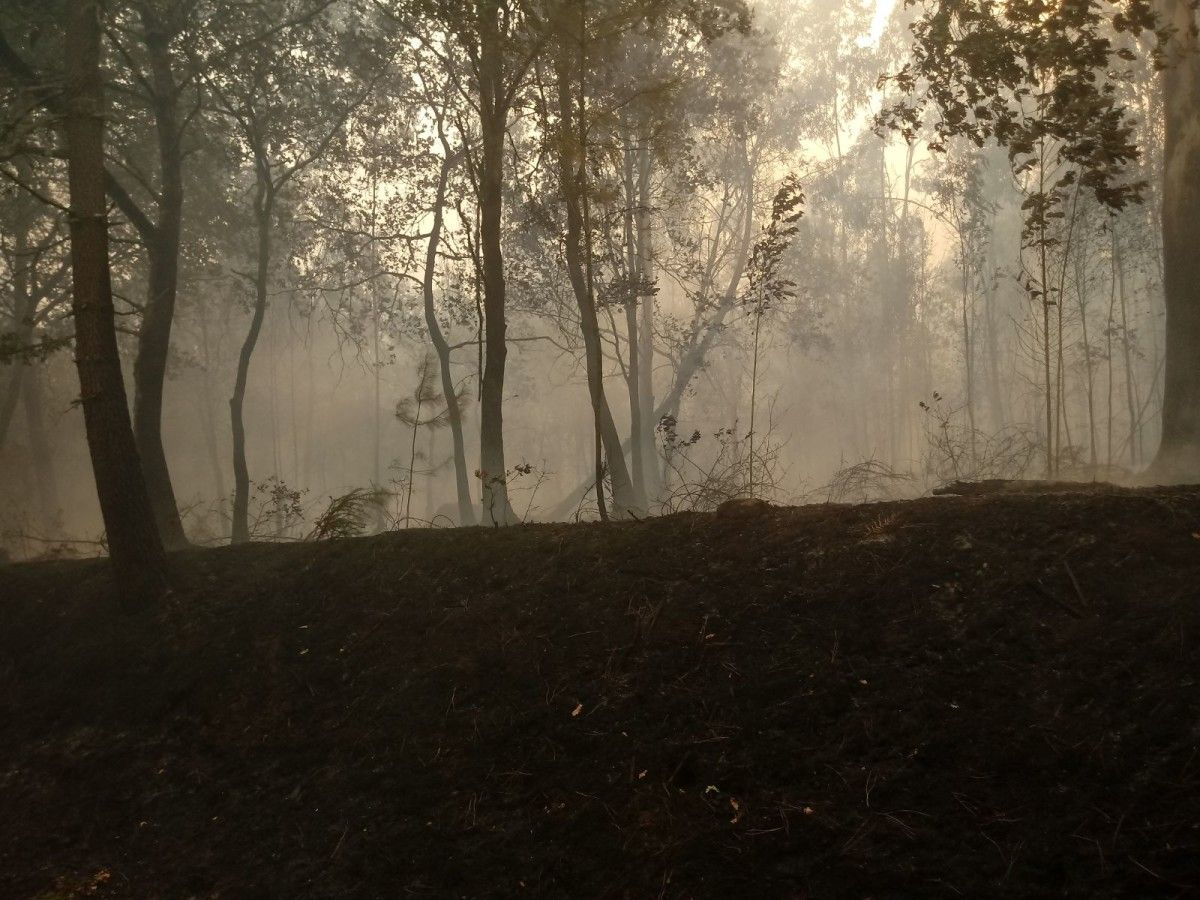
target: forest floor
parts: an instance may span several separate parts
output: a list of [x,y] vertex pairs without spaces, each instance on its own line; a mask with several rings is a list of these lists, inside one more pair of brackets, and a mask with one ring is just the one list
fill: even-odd
[[0,898],[798,897],[1199,897],[1200,885],[1200,487],[936,498],[859,506],[815,506],[721,515],[687,514],[637,523],[404,532],[354,540],[185,552],[173,558],[175,589],[154,613],[124,614],[102,561],[69,561],[0,568]]

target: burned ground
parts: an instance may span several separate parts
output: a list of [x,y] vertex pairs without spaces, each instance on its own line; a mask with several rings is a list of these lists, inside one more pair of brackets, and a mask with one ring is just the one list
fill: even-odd
[[347,541],[195,551],[174,557],[173,593],[152,613],[123,613],[103,563],[85,560],[0,568],[0,897],[873,897],[1196,896],[1200,883],[1200,488],[944,498],[851,507],[826,506],[676,517],[619,525],[547,525],[498,530],[413,531]]

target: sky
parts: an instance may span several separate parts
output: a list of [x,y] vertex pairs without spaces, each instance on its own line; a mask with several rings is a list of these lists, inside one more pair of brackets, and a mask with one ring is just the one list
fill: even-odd
[[898,0],[875,0],[876,11],[871,30],[871,38],[872,42],[878,42],[886,26],[889,17]]

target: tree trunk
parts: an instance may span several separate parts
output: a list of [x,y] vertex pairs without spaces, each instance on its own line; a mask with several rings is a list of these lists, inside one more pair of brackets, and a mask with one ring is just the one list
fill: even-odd
[[268,281],[271,247],[271,217],[274,204],[274,190],[264,166],[260,165],[259,182],[254,202],[257,231],[257,254],[255,284],[255,302],[250,327],[240,351],[233,394],[230,400],[235,488],[233,504],[231,541],[235,544],[247,542],[250,538],[248,516],[250,481],[246,456],[246,442],[243,407],[247,386],[249,366],[261,332],[267,304]]
[[201,347],[203,356],[202,363],[202,419],[205,431],[205,441],[219,510],[224,511],[228,498],[225,487],[223,466],[221,462],[217,439],[216,417],[212,383],[213,359],[207,315],[207,310],[202,309],[200,313]]
[[646,494],[650,499],[659,494],[657,458],[655,450],[654,389],[653,384],[655,295],[650,289],[657,283],[654,270],[653,237],[651,214],[651,190],[652,158],[647,137],[643,136],[638,149],[638,203],[636,217],[638,268],[640,277],[640,302],[638,339],[639,343],[638,402],[642,419],[641,447],[633,450],[642,457]]
[[480,244],[482,252],[485,346],[483,376],[481,380],[480,465],[483,523],[493,525],[507,525],[517,522],[507,492],[503,423],[503,396],[506,360],[506,292],[502,240],[504,158],[508,105],[500,24],[500,0],[481,0],[479,21],[480,43],[478,82],[482,152],[479,175]]
[[623,234],[625,249],[626,294],[624,304],[629,361],[626,373],[626,382],[630,412],[631,476],[635,501],[641,509],[646,507],[645,462],[642,451],[644,443],[643,430],[646,426],[640,396],[642,343],[639,336],[638,302],[641,291],[641,259],[635,237],[635,206],[638,201],[635,180],[635,150],[626,130],[626,145],[623,153],[624,197]]
[[165,559],[133,436],[116,337],[109,264],[103,147],[103,105],[100,64],[101,23],[98,0],[72,0],[66,11],[65,56],[66,117],[64,124],[68,164],[72,277],[73,285],[72,306],[76,331],[75,354],[85,426],[110,555],[118,580],[134,590],[162,583],[165,575]]
[[451,371],[451,352],[436,316],[434,297],[436,267],[443,223],[443,209],[446,199],[448,179],[453,162],[448,149],[441,167],[433,212],[433,221],[427,247],[423,285],[425,321],[439,361],[442,391],[447,407],[447,419],[451,433],[458,508],[458,525],[463,526],[476,525],[476,520],[472,500],[467,468],[460,406]]
[[169,36],[146,6],[142,18],[151,75],[151,95],[157,138],[161,181],[157,199],[157,220],[152,230],[143,233],[149,264],[147,300],[141,326],[134,368],[134,398],[133,427],[157,524],[167,549],[178,549],[188,544],[183,531],[162,441],[163,396],[176,298],[183,198],[181,149],[177,111],[177,93],[169,53]]
[[[663,398],[653,409],[651,420],[657,423],[667,416],[678,417],[683,396],[695,376],[705,365],[709,351],[723,332],[725,320],[737,304],[739,287],[744,277],[752,246],[754,231],[754,206],[753,199],[758,156],[757,151],[752,155],[747,152],[745,194],[741,211],[741,225],[728,281],[723,294],[716,298],[714,316],[706,323],[696,321],[688,347],[683,353],[671,387]],[[560,519],[576,508],[589,486],[582,483],[550,513],[550,519]],[[715,274],[710,272],[705,275],[706,281]]]
[[1082,341],[1086,378],[1085,382],[1089,438],[1089,461],[1095,478],[1095,470],[1098,464],[1098,452],[1095,409],[1095,377],[1088,319],[1087,276],[1085,263],[1086,243],[1075,252],[1074,262],[1077,300],[1082,334]]
[[[559,181],[566,209],[567,226],[565,240],[568,275],[577,301],[585,353],[585,366],[596,431],[604,449],[613,496],[613,514],[618,518],[639,514],[621,442],[606,399],[603,383],[603,354],[593,288],[589,277],[590,253],[586,253],[585,215],[587,199],[587,154],[581,92],[577,114],[568,49],[561,47],[556,59],[559,124]],[[578,73],[581,83],[584,75],[582,40],[578,54]],[[596,487],[598,494],[602,488],[598,480]]]
[[1123,363],[1125,371],[1125,389],[1128,420],[1128,438],[1131,469],[1136,469],[1139,464],[1138,446],[1136,438],[1139,425],[1139,412],[1134,390],[1132,356],[1128,318],[1126,289],[1122,249],[1119,239],[1117,226],[1115,222],[1111,227],[1114,264],[1116,269],[1121,318]]
[[1200,481],[1200,254],[1196,253],[1195,238],[1200,231],[1200,46],[1195,33],[1195,11],[1187,0],[1158,0],[1163,22],[1176,28],[1163,81],[1165,124],[1164,172],[1162,202],[1164,285],[1166,312],[1166,338],[1162,436],[1159,451],[1149,473],[1156,481]]

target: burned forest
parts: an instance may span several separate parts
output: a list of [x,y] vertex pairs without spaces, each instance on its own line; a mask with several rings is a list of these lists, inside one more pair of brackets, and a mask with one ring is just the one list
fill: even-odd
[[1186,0],[0,0],[0,898],[609,898],[1200,897],[1200,12]]

